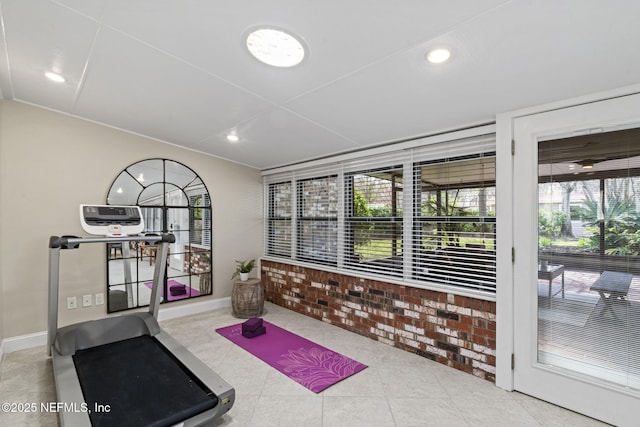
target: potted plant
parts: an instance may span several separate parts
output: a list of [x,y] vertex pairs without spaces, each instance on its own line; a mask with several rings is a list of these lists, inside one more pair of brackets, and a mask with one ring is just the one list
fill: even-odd
[[249,261],[240,261],[236,260],[237,267],[236,270],[232,276],[232,280],[233,279],[239,276],[241,281],[246,281],[250,272],[254,269],[255,265],[255,259],[253,259]]

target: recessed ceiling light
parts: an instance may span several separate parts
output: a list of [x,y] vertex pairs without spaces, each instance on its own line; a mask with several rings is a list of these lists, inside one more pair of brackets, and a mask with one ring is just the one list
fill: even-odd
[[262,62],[275,67],[292,67],[299,64],[305,58],[305,50],[302,44],[297,38],[290,34],[280,30],[269,28],[262,28],[251,32],[247,37],[246,41],[246,45],[250,53],[256,58]]
[[430,51],[426,54],[426,59],[430,62],[436,64],[442,63],[447,61],[450,59],[451,53],[448,49],[444,48],[438,48]]
[[229,142],[233,142],[234,143],[239,141],[239,137],[235,133],[231,132],[233,133],[229,133],[226,138]]
[[584,159],[586,160],[577,161],[576,163],[580,164],[583,170],[584,169],[591,169],[593,168],[596,161],[591,159]]
[[58,83],[62,83],[65,82],[65,78],[61,75],[57,73],[53,72],[46,72],[45,75],[48,78],[53,81]]

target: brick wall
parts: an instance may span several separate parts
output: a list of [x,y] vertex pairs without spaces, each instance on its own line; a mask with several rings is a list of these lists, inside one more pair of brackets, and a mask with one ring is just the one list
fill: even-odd
[[496,334],[495,303],[463,296],[393,284],[277,262],[261,260],[262,282],[265,288],[265,299],[278,305],[419,355],[490,381],[495,382],[495,362]]
[[185,272],[189,272],[192,274],[199,274],[209,272],[211,263],[210,261],[211,257],[210,250],[209,248],[199,248],[193,245],[184,245],[184,263],[183,267]]

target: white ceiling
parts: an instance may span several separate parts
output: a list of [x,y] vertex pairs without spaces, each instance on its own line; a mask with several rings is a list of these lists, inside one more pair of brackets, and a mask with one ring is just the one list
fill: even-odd
[[[0,96],[45,107],[262,169],[492,121],[498,113],[638,83],[640,79],[640,1],[636,0],[341,0],[226,0],[0,0],[3,29],[0,50]],[[248,31],[259,26],[282,28],[301,37],[310,50],[303,64],[289,69],[270,68],[251,57],[242,42]],[[423,59],[427,49],[445,45],[454,52],[447,64],[433,65]],[[58,70],[67,80],[59,85],[43,77],[47,70]],[[235,129],[241,140],[233,145],[226,140],[226,133]]]

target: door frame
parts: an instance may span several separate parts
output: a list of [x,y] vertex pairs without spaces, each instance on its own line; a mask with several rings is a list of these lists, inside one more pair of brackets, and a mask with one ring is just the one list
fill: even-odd
[[[526,250],[519,249],[514,252],[516,235],[515,231],[519,226],[514,215],[517,191],[514,184],[516,169],[511,147],[515,148],[516,155],[526,153],[528,148],[531,155],[531,147],[523,147],[523,144],[532,144],[531,141],[518,141],[512,145],[514,138],[515,122],[520,119],[580,106],[597,103],[640,93],[640,85],[634,85],[606,92],[594,94],[573,99],[498,115],[496,127],[497,135],[496,147],[497,155],[497,173],[496,180],[498,184],[496,189],[498,226],[497,231],[497,320],[496,375],[496,385],[506,390],[515,390],[519,387],[515,379],[518,366],[531,360],[531,355],[522,355],[522,350],[517,348],[515,335],[522,332],[517,324],[516,313],[516,293],[515,277],[526,272],[533,265],[532,254],[537,260],[537,238],[535,239],[536,249],[530,248]],[[583,400],[584,396],[580,393],[580,399],[571,399],[558,393],[551,387],[547,387],[546,396],[536,396],[541,398],[597,418],[602,418],[602,414],[580,408],[575,400]],[[581,385],[586,393],[597,393],[600,386],[585,380]],[[536,302],[532,301],[526,309],[530,311],[535,308]]]

